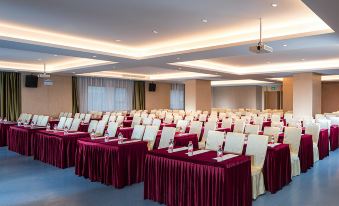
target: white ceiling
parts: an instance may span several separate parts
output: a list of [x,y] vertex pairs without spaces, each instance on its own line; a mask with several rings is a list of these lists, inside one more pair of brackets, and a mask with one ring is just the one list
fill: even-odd
[[[82,63],[82,65],[68,66],[63,69],[50,70],[50,72],[69,73],[83,73],[109,71],[148,75],[177,73],[178,79],[183,71],[217,75],[219,79],[254,79],[261,80],[268,77],[290,75],[294,71],[269,72],[258,74],[238,75],[225,71],[216,72],[203,67],[179,66],[175,62],[198,61],[206,61],[239,67],[247,67],[268,64],[275,64],[294,63],[312,61],[325,61],[331,59],[339,59],[339,39],[337,33],[331,33],[328,28],[339,29],[338,17],[334,8],[338,8],[339,4],[328,0],[321,1],[321,4],[313,0],[305,0],[305,4],[299,0],[215,0],[211,1],[199,0],[173,0],[169,1],[149,0],[98,0],[94,1],[86,0],[60,0],[56,1],[48,0],[0,0],[0,61],[40,65],[40,59],[47,64],[65,64],[73,61]],[[263,18],[264,30],[267,43],[274,48],[274,53],[270,54],[257,55],[249,52],[248,47],[256,43],[259,16]],[[310,70],[325,74],[339,74],[339,67],[330,69]],[[1,24],[15,26],[17,33],[11,33]],[[27,37],[18,35],[21,29],[31,29],[27,33]],[[227,34],[229,38],[244,37],[227,42]],[[62,40],[68,34],[69,45]],[[51,34],[48,42],[41,39]],[[278,7],[272,8],[271,3],[278,3]],[[75,43],[81,38],[78,45],[72,44],[72,37]],[[28,38],[33,30],[34,38]],[[237,33],[246,33],[245,37],[240,34],[231,35]],[[201,21],[207,19],[207,24]],[[217,77],[207,77],[213,80]],[[154,35],[153,30],[159,31]],[[88,43],[87,47],[81,45]],[[0,64],[0,69],[5,67]]]

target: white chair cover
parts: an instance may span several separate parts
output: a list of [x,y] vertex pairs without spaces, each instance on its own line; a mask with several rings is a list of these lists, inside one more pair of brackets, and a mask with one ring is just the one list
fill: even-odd
[[232,119],[230,118],[223,118],[222,121],[222,128],[231,128],[232,126]]
[[162,131],[159,145],[158,149],[165,148],[169,146],[169,143],[172,138],[173,140],[175,135],[176,129],[177,128],[171,127],[164,127]]
[[67,127],[69,130],[71,126],[73,121],[73,118],[67,118],[65,122],[64,127],[65,129]]
[[253,162],[251,167],[252,181],[252,198],[255,199],[260,195],[265,193],[264,177],[263,176],[262,169],[265,160],[267,149],[268,136],[261,135],[249,134],[248,139],[246,151],[246,155],[254,156],[253,157]]
[[141,123],[142,117],[135,116],[133,119],[131,127],[134,128],[135,125],[140,125]]
[[173,121],[173,116],[166,116],[166,117],[163,122],[167,124],[171,124]]
[[153,126],[157,126],[159,128],[161,124],[161,120],[159,119],[154,119],[152,125]]
[[176,123],[176,128],[181,128],[180,132],[185,132],[188,125],[189,121],[185,120],[178,120],[177,125]]
[[291,127],[285,127],[284,142],[284,144],[288,144],[290,145],[291,159],[291,176],[293,177],[301,174],[300,166],[300,160],[298,156],[300,143],[301,139],[302,132],[301,128]]
[[210,130],[207,137],[205,149],[210,150],[212,150],[217,151],[220,144],[222,146],[224,139],[224,132],[216,131],[214,131]]
[[280,130],[280,128],[278,127],[266,127],[264,128],[264,132],[263,134],[269,137],[269,141],[268,139],[269,142],[272,137],[274,138],[274,142],[277,143],[278,141]]
[[245,127],[245,134],[258,134],[259,130],[259,125],[255,125],[247,124]]
[[202,122],[197,121],[193,121],[190,127],[189,133],[192,134],[197,134],[197,137],[199,141],[199,139],[201,134],[202,128]]
[[[38,120],[38,116],[40,115],[33,115],[32,120],[31,122],[35,124],[37,124]],[[19,117],[19,119],[20,119],[20,118]]]
[[84,118],[84,123],[86,123],[86,124],[90,122],[91,118],[91,114],[86,114]]
[[234,127],[233,132],[240,133],[244,133],[245,123],[243,120],[236,120],[234,124]]
[[36,124],[39,125],[40,125],[41,122],[44,117],[44,115],[39,115],[37,119],[37,120]]
[[79,126],[81,122],[81,119],[77,118],[78,119],[74,119],[71,126],[70,131],[78,131]]
[[81,118],[80,117],[80,113],[75,113],[74,118],[75,119]]
[[312,135],[313,145],[313,149],[314,163],[318,161],[319,159],[318,141],[319,140],[320,126],[318,123],[310,123],[306,126],[305,133],[305,134],[309,134]]
[[119,125],[118,124],[117,122],[110,122],[109,121],[107,130],[109,137],[115,137],[116,135],[117,130]]
[[103,136],[105,129],[106,125],[106,121],[104,120],[100,120],[97,125],[95,132],[96,136]]
[[97,127],[98,123],[98,121],[97,120],[93,120],[89,123],[88,132],[91,133],[94,129],[94,133]]
[[145,117],[147,118],[143,118],[142,123],[144,125],[152,125],[153,119],[152,117]]
[[79,117],[80,120],[84,120],[86,114],[85,113],[81,113]]
[[43,117],[39,123],[38,122],[38,126],[43,126],[43,127],[47,126],[48,120],[49,120],[49,116],[43,116]]
[[228,132],[226,135],[225,145],[224,150],[226,152],[240,154],[242,154],[243,149],[244,145],[245,138],[245,134],[240,133]]
[[109,118],[109,122],[115,122],[117,118],[117,116],[115,115],[111,115]]
[[64,127],[66,121],[66,117],[60,117],[59,122],[57,126],[58,131],[59,130],[62,130]]
[[145,125],[135,125],[133,129],[133,130],[131,138],[132,139],[142,140],[143,135],[145,130]]
[[116,121],[120,127],[121,124],[122,125],[125,118],[124,116],[120,115],[119,115],[116,120]]
[[151,150],[153,149],[154,143],[155,142],[158,131],[158,126],[146,126],[146,127],[143,137],[143,141],[147,141],[148,143],[148,149]]
[[109,115],[105,114],[104,116],[103,114],[102,120],[105,121],[106,125],[108,123],[109,119]]

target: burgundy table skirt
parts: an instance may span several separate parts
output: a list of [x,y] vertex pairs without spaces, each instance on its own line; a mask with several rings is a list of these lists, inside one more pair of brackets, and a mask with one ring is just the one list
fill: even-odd
[[75,165],[75,154],[77,142],[77,139],[82,138],[89,137],[89,133],[85,132],[76,132],[70,133],[65,135],[64,132],[43,131],[39,131],[33,135],[32,140],[32,152],[33,158],[52,165],[63,169],[66,168],[71,167]]
[[132,120],[124,120],[123,123],[123,127],[131,127],[132,125]]
[[81,123],[79,126],[78,131],[83,132],[88,132],[88,130],[89,124],[87,123]]
[[53,128],[54,130],[54,126],[57,126],[59,122],[60,121],[56,119],[54,120],[49,120],[48,122],[50,125],[52,130]]
[[[192,141],[193,147],[196,149],[198,149],[198,139],[197,134],[181,133],[179,133],[177,132],[174,137],[174,142],[175,146],[188,146],[189,142]],[[153,149],[157,149],[159,145],[161,137],[161,131],[159,131],[156,138],[153,148]]]
[[7,146],[7,137],[10,126],[16,125],[17,124],[16,122],[12,122],[8,121],[9,122],[0,122],[0,147]]
[[[305,173],[306,171],[312,167],[313,167],[313,145],[312,136],[307,134],[303,134],[301,137],[301,141],[300,143],[298,157],[299,155],[300,162],[301,172]],[[279,135],[279,142],[282,143],[284,138],[284,134],[283,133]]]
[[117,130],[116,134],[116,138],[119,134],[120,133],[122,134],[124,138],[131,139],[132,134],[133,132],[133,128],[129,127],[119,127]]
[[97,181],[107,185],[111,185],[117,188],[121,188],[125,186],[140,182],[144,180],[144,170],[145,158],[147,151],[147,142],[142,141],[130,143],[119,144],[115,141],[106,143],[102,140],[79,139],[77,145],[76,151],[75,174],[83,177],[88,178],[92,181]]
[[164,129],[162,128],[165,127],[176,127],[176,124],[174,123],[166,124],[168,123],[161,123],[159,129],[160,130]]
[[271,148],[273,147],[268,147],[268,148],[265,161],[263,168],[263,172],[265,185],[266,190],[272,192],[270,193],[275,193],[283,187],[288,184],[292,181],[291,176],[291,161],[289,145],[285,144],[281,144]]
[[128,116],[127,115],[126,120],[133,120],[133,116]]
[[176,152],[170,154],[164,149],[150,151],[146,157],[145,169],[144,198],[152,200],[170,206],[185,206],[189,205],[202,206],[215,206],[219,205],[232,206],[248,206],[252,205],[251,162],[249,157],[243,155],[220,162],[212,159],[216,157],[216,152],[212,151],[190,157],[185,154],[187,151]]
[[12,126],[9,128],[7,141],[8,143],[8,149],[17,153],[28,156],[32,155],[31,145],[31,141],[32,137],[37,131],[41,130],[45,130],[45,128],[38,127],[34,128],[19,126],[21,127],[16,126]]
[[330,147],[331,151],[333,151],[337,149],[338,147],[339,141],[338,143],[339,139],[339,126],[337,125],[332,125],[330,128]]
[[[266,190],[272,193],[275,193],[283,187],[288,184],[292,181],[291,176],[291,161],[289,145],[287,144],[281,144],[274,147],[268,146],[265,160],[263,168],[264,181]],[[243,153],[244,155],[246,150],[247,145],[245,143]]]
[[319,134],[318,146],[319,152],[319,159],[321,160],[325,158],[327,156],[329,156],[329,140],[328,129],[321,129],[320,133]]

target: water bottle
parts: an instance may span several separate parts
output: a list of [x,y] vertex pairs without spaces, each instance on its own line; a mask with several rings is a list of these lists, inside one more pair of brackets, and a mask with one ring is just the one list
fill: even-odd
[[273,134],[271,137],[271,144],[274,144],[275,142]]
[[217,151],[217,157],[222,157],[223,156],[223,152],[222,147],[223,146],[219,145]]
[[21,121],[20,119],[17,123],[17,126],[21,126]]
[[189,141],[188,148],[188,156],[193,156],[193,145],[192,141]]
[[174,143],[173,139],[170,139],[168,150],[168,153],[173,153]]
[[51,124],[47,123],[46,130],[49,131],[50,131],[50,125]]
[[95,137],[95,132],[93,128],[90,135],[91,139],[94,139]]
[[54,124],[54,128],[53,126],[54,132],[57,132],[57,124]]
[[109,140],[109,135],[107,129],[104,135],[105,138],[105,142],[108,142]]
[[69,127],[65,126],[64,131],[64,135],[68,134],[68,128]]
[[7,122],[7,118],[5,116],[3,121],[6,122]]
[[34,122],[31,122],[31,126],[30,124],[31,128],[34,128]]
[[118,136],[118,144],[123,144],[123,139],[124,141],[123,136],[121,133],[121,131]]

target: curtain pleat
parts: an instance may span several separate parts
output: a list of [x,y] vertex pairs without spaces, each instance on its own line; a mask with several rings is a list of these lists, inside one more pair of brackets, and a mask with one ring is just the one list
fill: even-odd
[[19,116],[21,112],[21,77],[20,73],[8,72],[0,72],[0,115],[1,117],[5,117],[9,120],[11,121],[15,121]]
[[145,108],[145,82],[143,81],[134,81],[134,85],[133,100],[133,109],[138,110],[144,110]]
[[183,84],[171,84],[170,99],[170,109],[184,109],[185,107],[185,85]]
[[74,114],[79,112],[79,101],[78,88],[77,77],[74,77],[73,75],[72,80],[72,113]]

